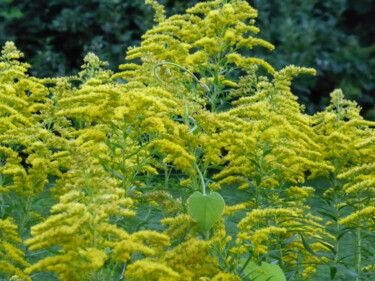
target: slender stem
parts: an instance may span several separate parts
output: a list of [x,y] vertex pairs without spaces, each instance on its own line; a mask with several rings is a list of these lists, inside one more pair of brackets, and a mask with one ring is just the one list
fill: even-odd
[[206,195],[206,190],[205,183],[203,175],[200,170],[196,162],[194,162],[194,165],[199,176],[201,181],[201,186],[203,195]]
[[283,256],[283,246],[281,242],[280,241],[282,241],[281,235],[279,234],[278,235],[277,234],[278,238],[277,240],[279,241],[278,245],[279,245],[279,249],[278,250],[280,258],[279,261],[279,265],[282,269],[284,265],[284,263],[282,258]]
[[[205,196],[206,193],[205,183],[204,179],[203,174],[202,174],[200,169],[196,162],[194,162],[194,166],[199,176],[201,182],[201,186],[202,192]],[[188,106],[189,105],[185,104],[184,109],[184,122],[187,127],[189,127],[189,111]],[[190,151],[192,150],[190,145],[189,144]]]
[[3,218],[5,214],[5,201],[4,196],[1,192],[0,195],[0,218]]
[[127,267],[127,263],[124,263],[122,271],[120,276],[120,280],[123,280],[124,278],[125,272]]
[[183,116],[184,120],[184,124],[188,127],[189,127],[189,111],[187,103],[185,103],[184,108],[184,118]]
[[336,252],[335,253],[334,261],[335,265],[338,265],[339,259],[340,245],[338,237],[339,237],[340,233],[340,226],[338,222],[340,216],[339,211],[337,197],[336,192],[334,197],[335,211],[335,215],[336,219],[335,226],[336,235],[335,248]]
[[361,229],[359,225],[356,229],[356,254],[355,265],[356,279],[354,280],[358,281],[360,280],[361,266]]
[[258,179],[256,180],[255,189],[255,201],[256,199],[255,209],[258,209],[260,205],[260,185],[262,181],[263,177],[263,156],[260,156],[258,160]]
[[31,209],[32,203],[32,199],[34,199],[30,196],[27,196],[26,202],[24,204],[25,207],[24,210],[20,211],[20,224],[19,229],[21,237],[24,237],[26,224],[27,224],[30,218],[29,214]]
[[210,88],[204,83],[197,78],[192,72],[178,64],[171,62],[163,62],[156,64],[153,68],[153,72],[155,76],[160,82],[164,82],[159,76],[156,71],[157,68],[163,65],[172,65],[177,67],[183,70],[191,75],[194,79],[205,91],[210,92]]
[[169,182],[169,173],[167,164],[165,164],[164,167],[164,187],[167,191],[168,188]]
[[125,149],[126,149],[125,138],[121,138],[121,146],[122,144],[121,151],[122,155],[121,162],[121,166],[122,180],[122,186],[123,190],[126,190],[126,171],[125,164],[126,160],[125,153],[126,152]]
[[[117,269],[120,264],[119,262],[116,262],[109,271],[110,277],[114,276],[116,274],[117,270]],[[121,280],[122,276],[119,276],[119,280]],[[107,275],[108,277],[108,274]]]
[[243,265],[239,273],[241,274],[244,270],[250,261],[252,256],[251,257],[250,253],[246,261]]

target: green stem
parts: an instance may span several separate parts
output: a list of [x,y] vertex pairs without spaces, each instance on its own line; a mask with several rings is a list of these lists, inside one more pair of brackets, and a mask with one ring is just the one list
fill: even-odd
[[184,108],[184,123],[189,129],[189,111],[187,103],[185,103]]
[[[282,246],[281,242],[279,242],[278,245],[279,245],[279,249],[278,250],[280,258],[279,261],[279,265],[282,269],[284,265],[284,263],[282,257],[283,259],[283,244]],[[280,234],[276,235],[278,236],[278,241],[281,241],[282,241],[281,236]]]
[[338,237],[339,237],[340,233],[340,226],[338,222],[340,215],[338,205],[337,197],[336,193],[334,198],[335,210],[335,218],[336,216],[335,229],[336,233],[335,250],[336,250],[334,260],[335,265],[338,265],[339,259],[340,245]]
[[356,229],[356,250],[355,267],[355,271],[357,275],[355,280],[358,281],[360,280],[361,266],[361,228],[358,226]]
[[220,84],[219,75],[220,77],[219,69],[218,69],[220,64],[221,58],[219,53],[218,56],[216,59],[215,64],[218,65],[214,69],[213,73],[210,74],[214,77],[213,84],[213,89],[211,95],[211,106],[212,112],[217,112],[217,106],[219,102],[218,97],[220,95],[222,88]]
[[[338,184],[337,176],[339,169],[339,162],[335,160],[334,159],[333,164],[335,168],[330,178],[331,184],[331,188],[335,189],[334,190],[333,205],[334,203],[334,216],[336,220],[334,222],[335,226],[334,233],[335,237],[334,246],[335,251],[334,258],[333,262],[336,269],[339,264],[340,256],[340,249],[341,251],[339,238],[341,234],[340,224],[338,222],[340,218],[340,214],[339,205],[340,201],[337,193],[336,190]],[[334,278],[330,280],[336,280],[336,277],[334,277]]]
[[124,278],[125,272],[127,268],[127,263],[125,262],[123,266],[122,271],[120,276],[120,280],[123,280]]
[[168,189],[169,181],[169,173],[167,164],[165,164],[164,167],[164,187],[166,191]]
[[0,219],[4,217],[5,215],[5,201],[4,196],[1,192],[0,195]]
[[246,261],[243,265],[239,273],[240,274],[243,272],[250,261],[252,256],[249,254],[249,256]]
[[[199,176],[201,183],[202,194],[206,195],[206,191],[204,178],[199,167],[195,161],[194,163],[194,167],[196,170]],[[189,127],[189,111],[188,106],[189,105],[185,104],[184,109],[184,122],[187,127]],[[189,151],[191,151],[192,150],[190,144],[189,147]]]
[[122,138],[121,143],[122,146],[121,149],[122,156],[121,161],[121,165],[122,181],[121,185],[122,185],[123,190],[126,190],[126,179],[125,181],[126,174],[126,170],[125,165],[126,161],[125,152],[126,146],[125,142],[125,138]]
[[[27,224],[30,218],[29,214],[31,209],[32,203],[32,199],[34,199],[30,196],[28,196],[24,205],[25,206],[23,215],[22,212],[20,215],[20,224],[19,229],[21,238],[22,237],[24,237],[26,224]],[[19,211],[21,212],[23,211]]]
[[183,67],[182,66],[172,62],[162,62],[155,65],[154,65],[153,69],[153,73],[157,79],[161,82],[164,82],[158,75],[156,72],[156,69],[161,66],[164,65],[172,65],[177,67],[181,69],[190,74],[193,78],[205,91],[210,92],[210,88],[204,83],[199,80],[194,74],[187,69]]
[[202,194],[205,195],[206,195],[206,190],[205,183],[203,175],[200,170],[196,162],[194,162],[194,165],[197,172],[199,176],[201,182]]
[[255,202],[256,200],[255,204],[254,209],[258,209],[259,207],[259,200],[260,202],[259,195],[259,189],[258,185],[254,185],[255,187]]

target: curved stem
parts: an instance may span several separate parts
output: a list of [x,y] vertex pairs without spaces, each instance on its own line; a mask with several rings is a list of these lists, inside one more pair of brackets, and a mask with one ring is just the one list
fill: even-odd
[[204,195],[206,195],[206,190],[205,183],[203,175],[200,170],[196,162],[194,162],[194,163],[196,170],[197,171],[201,181],[202,193]]
[[155,65],[154,65],[153,69],[153,73],[157,79],[161,82],[164,82],[159,76],[156,72],[156,69],[161,66],[164,65],[172,65],[177,67],[183,70],[191,75],[194,79],[202,88],[208,92],[210,92],[210,88],[204,83],[197,78],[192,72],[185,68],[175,63],[171,62],[162,62]]

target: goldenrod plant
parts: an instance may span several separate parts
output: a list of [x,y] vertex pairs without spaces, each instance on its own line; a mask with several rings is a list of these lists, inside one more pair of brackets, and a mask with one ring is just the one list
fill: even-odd
[[259,30],[256,26],[257,11],[244,0],[217,0],[198,3],[184,14],[167,17],[163,6],[156,1],[146,0],[155,10],[155,26],[145,34],[141,46],[129,48],[126,57],[128,61],[120,66],[120,72],[114,73],[105,69],[107,64],[91,52],[85,57],[81,72],[74,76],[41,79],[27,75],[28,64],[21,62],[22,54],[10,41],[3,48],[0,64],[0,246],[0,280],[41,280],[218,281],[349,280],[371,280],[374,276],[374,249],[370,242],[374,235],[374,180],[375,124],[362,118],[355,103],[345,99],[340,89],[333,91],[331,105],[313,116],[307,115],[291,89],[292,79],[298,75],[315,75],[314,69],[290,65],[278,71],[263,59],[246,56],[243,51],[261,47],[273,50],[273,45],[257,37]]
[[[367,250],[366,239],[373,238],[374,226],[373,222],[374,212],[374,190],[373,186],[374,176],[374,129],[375,123],[363,119],[360,115],[360,109],[355,102],[346,100],[341,90],[335,90],[331,95],[331,103],[324,112],[317,113],[313,118],[314,128],[321,144],[323,154],[335,169],[330,172],[329,177],[330,181],[322,197],[325,203],[320,210],[320,214],[330,219],[327,223],[331,229],[332,234],[336,236],[333,262],[330,266],[332,279],[346,269],[352,272],[355,280],[363,280],[363,276],[368,276],[368,270],[373,269],[374,262],[370,256],[374,254],[371,249]],[[353,234],[352,253],[344,253],[341,249],[347,247],[346,239],[348,239],[349,234]]]
[[9,217],[3,220],[0,220],[0,231],[1,235],[0,242],[0,255],[0,268],[1,272],[8,274],[17,276],[28,281],[32,279],[24,273],[23,270],[26,266],[27,267],[31,265],[25,261],[24,256],[25,256],[24,252],[17,247],[22,241],[19,237],[17,231],[17,227],[13,222],[12,218]]

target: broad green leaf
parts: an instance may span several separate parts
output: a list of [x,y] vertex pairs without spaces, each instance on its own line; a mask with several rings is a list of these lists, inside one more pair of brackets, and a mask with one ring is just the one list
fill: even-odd
[[207,232],[213,225],[222,215],[224,210],[225,204],[224,200],[220,194],[216,192],[212,192],[208,195],[204,195],[199,192],[194,192],[189,198],[187,207],[188,213],[197,223],[202,232]]
[[256,281],[286,281],[286,278],[283,272],[279,266],[275,264],[271,264],[264,262],[262,262],[261,266],[257,266],[255,262],[249,262],[244,271],[244,272],[248,277],[249,280]]

